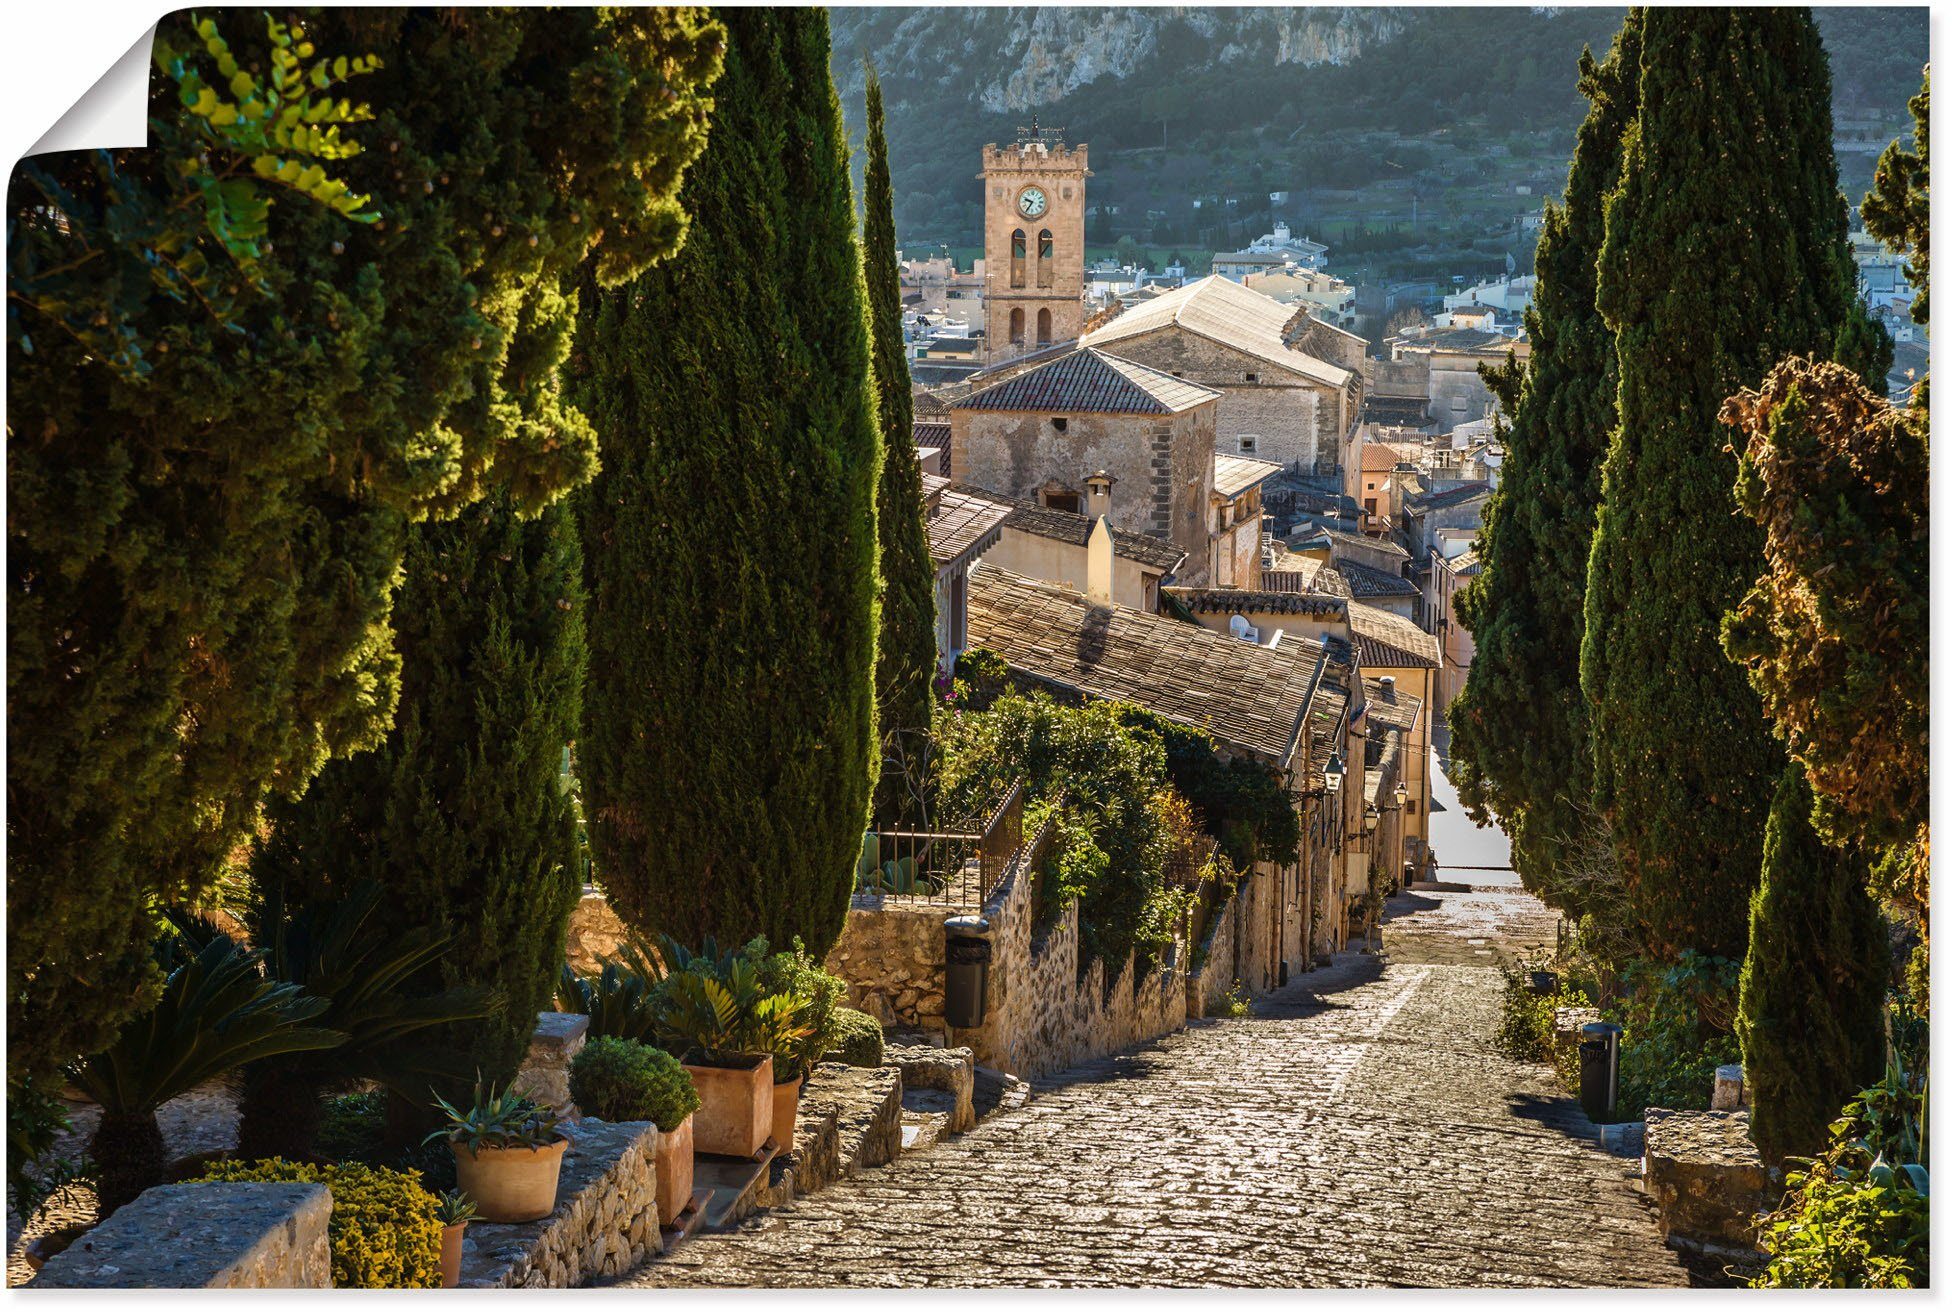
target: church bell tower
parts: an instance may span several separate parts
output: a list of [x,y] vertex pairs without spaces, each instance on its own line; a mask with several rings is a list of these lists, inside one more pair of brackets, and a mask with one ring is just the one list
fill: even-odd
[[987,285],[985,289],[986,357],[991,364],[1080,336],[1084,318],[1084,201],[1088,146],[1065,147],[1058,130],[1039,127],[1034,120],[1011,146],[985,145],[983,153]]

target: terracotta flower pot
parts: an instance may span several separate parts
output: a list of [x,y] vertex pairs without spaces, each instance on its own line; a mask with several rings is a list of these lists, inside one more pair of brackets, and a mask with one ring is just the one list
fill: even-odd
[[694,1115],[694,1147],[697,1152],[750,1158],[759,1151],[772,1129],[772,1060],[769,1054],[749,1069],[686,1065],[701,1101]]
[[790,1151],[794,1142],[797,1115],[804,1079],[802,1075],[786,1082],[773,1085],[771,1125],[773,1138],[780,1152]]
[[563,1139],[541,1148],[520,1147],[471,1149],[450,1141],[455,1160],[458,1187],[475,1202],[481,1220],[493,1223],[517,1223],[543,1219],[555,1209],[562,1159],[569,1140]]
[[694,1113],[673,1130],[660,1132],[655,1159],[657,1178],[657,1207],[660,1226],[674,1225],[679,1215],[689,1203],[694,1179]]
[[441,1267],[442,1271],[442,1288],[456,1288],[460,1279],[464,1235],[468,1226],[467,1221],[444,1225],[442,1235]]

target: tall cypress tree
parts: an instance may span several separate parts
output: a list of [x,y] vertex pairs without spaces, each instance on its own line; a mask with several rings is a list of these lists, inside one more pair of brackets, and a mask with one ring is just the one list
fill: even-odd
[[875,502],[880,465],[860,259],[839,106],[828,69],[828,23],[823,9],[724,10],[730,40],[710,140],[682,191],[693,225],[683,252],[618,292],[585,295],[578,345],[581,401],[598,428],[604,471],[580,499],[590,593],[590,674],[579,754],[596,876],[627,923],[685,938],[800,937],[819,956],[841,930],[876,770],[873,681],[876,644]]
[[1475,654],[1465,687],[1449,709],[1454,773],[1461,799],[1481,818],[1490,809],[1513,839],[1513,862],[1530,888],[1576,914],[1583,910],[1580,894],[1558,870],[1563,846],[1584,825],[1591,777],[1586,710],[1578,682],[1587,560],[1600,488],[1600,468],[1615,419],[1616,373],[1613,336],[1597,310],[1595,263],[1604,234],[1604,201],[1618,179],[1623,138],[1638,109],[1640,17],[1631,13],[1603,62],[1581,53],[1579,86],[1591,105],[1579,133],[1562,206],[1548,204],[1537,247],[1535,296],[1525,318],[1532,350],[1529,363],[1487,374],[1510,418],[1503,481],[1488,503],[1478,545],[1481,575],[1458,599],[1459,617],[1474,634]]
[[[354,191],[370,194],[380,222],[358,225],[291,195],[275,196],[258,267],[265,294],[235,288],[231,310],[157,294],[118,252],[181,199],[183,153],[160,149],[42,155],[22,166],[10,189],[10,275],[27,271],[64,302],[112,305],[116,330],[153,344],[146,376],[118,372],[105,352],[25,313],[9,316],[9,905],[9,1076],[44,1072],[105,1042],[149,997],[153,905],[197,898],[255,830],[266,797],[299,793],[327,760],[375,745],[392,721],[400,677],[390,618],[411,520],[451,515],[499,487],[531,514],[593,472],[590,434],[536,420],[508,394],[526,385],[519,316],[548,309],[526,293],[576,264],[600,232],[607,278],[624,277],[682,230],[674,178],[703,128],[698,83],[715,56],[716,33],[700,10],[335,9],[311,16],[306,37],[323,56],[377,54],[382,67],[331,94],[371,103],[373,119],[344,129],[367,149],[331,168]],[[266,29],[226,17],[223,34],[240,65],[268,73]],[[166,143],[192,130],[167,78],[157,78],[150,108]],[[193,46],[187,13],[159,28],[159,44]],[[199,237],[217,281],[235,283],[235,264]]]
[[1879,1076],[1883,1060],[1882,1017],[1888,948],[1883,921],[1865,888],[1867,868],[1854,844],[1832,847],[1819,838],[1811,822],[1813,796],[1801,766],[1791,762],[1777,787],[1764,838],[1761,882],[1751,902],[1748,953],[1742,971],[1735,1029],[1742,1048],[1745,1084],[1753,1108],[1751,1127],[1757,1146],[1768,1160],[1815,1155],[1829,1139],[1828,1126],[1848,1100]]
[[1633,927],[1647,951],[1663,957],[1690,947],[1727,958],[1744,955],[1747,900],[1759,870],[1763,821],[1784,761],[1748,680],[1720,651],[1720,619],[1762,570],[1760,531],[1734,514],[1731,432],[1717,419],[1723,400],[1790,353],[1830,353],[1852,298],[1839,254],[1846,228],[1833,155],[1828,64],[1808,9],[1650,9],[1643,12],[1639,118],[1627,139],[1620,186],[1608,201],[1597,302],[1616,338],[1620,390],[1588,573],[1580,682],[1591,707],[1595,796],[1612,829],[1631,898]]
[[863,241],[873,369],[879,402],[882,466],[876,502],[882,584],[880,643],[876,664],[876,700],[884,766],[875,813],[883,818],[896,814],[911,794],[900,777],[904,764],[919,753],[917,738],[928,732],[932,705],[931,682],[936,658],[933,566],[929,552],[920,472],[914,443],[911,385],[902,336],[900,287],[882,94],[877,75],[869,70],[866,91],[867,141],[863,219]]

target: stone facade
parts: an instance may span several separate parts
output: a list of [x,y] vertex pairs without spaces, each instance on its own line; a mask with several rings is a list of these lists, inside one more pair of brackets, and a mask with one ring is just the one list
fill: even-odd
[[1783,1188],[1778,1174],[1768,1169],[1751,1139],[1747,1111],[1683,1111],[1649,1108],[1646,1113],[1643,1171],[1647,1192],[1659,1209],[1662,1234],[1671,1243],[1709,1252],[1749,1257],[1756,1251],[1756,1218],[1779,1202]]
[[848,1005],[874,1016],[886,1027],[938,1033],[944,1030],[944,980],[947,959],[943,919],[973,908],[924,904],[873,895],[855,895],[841,936],[824,965],[848,984]]
[[35,1288],[101,1289],[282,1288],[332,1288],[328,1229],[333,1200],[325,1185],[313,1183],[188,1183],[151,1188],[49,1260],[31,1286]]
[[1168,540],[1189,554],[1179,581],[1196,586],[1207,582],[1209,552],[1207,523],[1212,487],[1216,426],[1215,404],[1207,402],[1170,415],[958,409],[951,410],[950,466],[959,482],[1014,498],[1036,502],[1047,488],[1065,489],[1083,501],[1087,478],[1101,470],[1113,477],[1115,490],[1106,516],[1115,528]]
[[656,1155],[659,1131],[651,1122],[611,1123],[588,1118],[569,1126],[573,1140],[563,1159],[557,1206],[551,1215],[539,1221],[515,1225],[472,1223],[465,1235],[460,1285],[465,1288],[571,1288],[592,1279],[618,1276],[663,1250],[656,1205]]
[[[1084,201],[1089,146],[1069,148],[1053,140],[1036,140],[983,148],[982,177],[985,200],[986,337],[990,363],[1080,336],[1084,316]],[[1044,209],[1034,216],[1023,213],[1024,192],[1033,188],[1042,194]]]
[[566,956],[569,964],[580,974],[593,975],[600,973],[604,961],[614,955],[627,936],[627,928],[608,904],[602,892],[593,885],[585,885],[580,902],[572,911],[566,931]]
[[[1346,404],[1338,390],[1275,366],[1259,356],[1235,349],[1172,324],[1151,333],[1104,343],[1106,351],[1221,391],[1216,417],[1215,448],[1225,454],[1249,455],[1314,472],[1335,470],[1340,456],[1340,436],[1348,425],[1343,414]],[[1254,440],[1243,447],[1243,436]],[[1359,396],[1359,379],[1353,389]]]

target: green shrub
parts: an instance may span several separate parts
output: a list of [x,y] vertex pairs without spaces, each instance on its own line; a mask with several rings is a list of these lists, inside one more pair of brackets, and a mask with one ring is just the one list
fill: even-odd
[[439,1288],[441,1281],[441,1244],[440,1199],[422,1185],[418,1171],[399,1172],[356,1164],[317,1166],[274,1158],[254,1161],[230,1161],[216,1164],[199,1179],[217,1182],[313,1182],[325,1184],[331,1192],[333,1205],[329,1229],[333,1283],[336,1288]]
[[799,1011],[798,1024],[805,1027],[805,1035],[790,1045],[788,1051],[775,1054],[774,1079],[784,1083],[803,1075],[835,1046],[837,1038],[835,1017],[846,996],[846,984],[837,976],[825,970],[807,952],[802,941],[796,938],[792,952],[766,953],[763,939],[748,947],[756,949],[761,983],[768,993],[803,997],[806,1005]]
[[835,1041],[828,1055],[836,1060],[855,1067],[879,1067],[882,1063],[885,1051],[883,1031],[879,1021],[870,1014],[848,1007],[835,1007],[833,1018]]
[[1711,1104],[1716,1066],[1740,1062],[1740,1049],[1732,1030],[1740,963],[1689,951],[1673,965],[1636,961],[1623,972],[1624,999],[1608,1012],[1608,1018],[1622,1024],[1619,1107],[1629,1119],[1646,1107],[1704,1111]]
[[342,1095],[325,1101],[314,1146],[319,1155],[338,1162],[364,1160],[380,1149],[384,1139],[386,1115],[386,1094],[382,1089],[368,1092]]
[[608,1121],[650,1120],[666,1131],[675,1130],[701,1103],[690,1075],[672,1054],[634,1040],[605,1036],[591,1040],[570,1063],[569,1094],[584,1114]]

